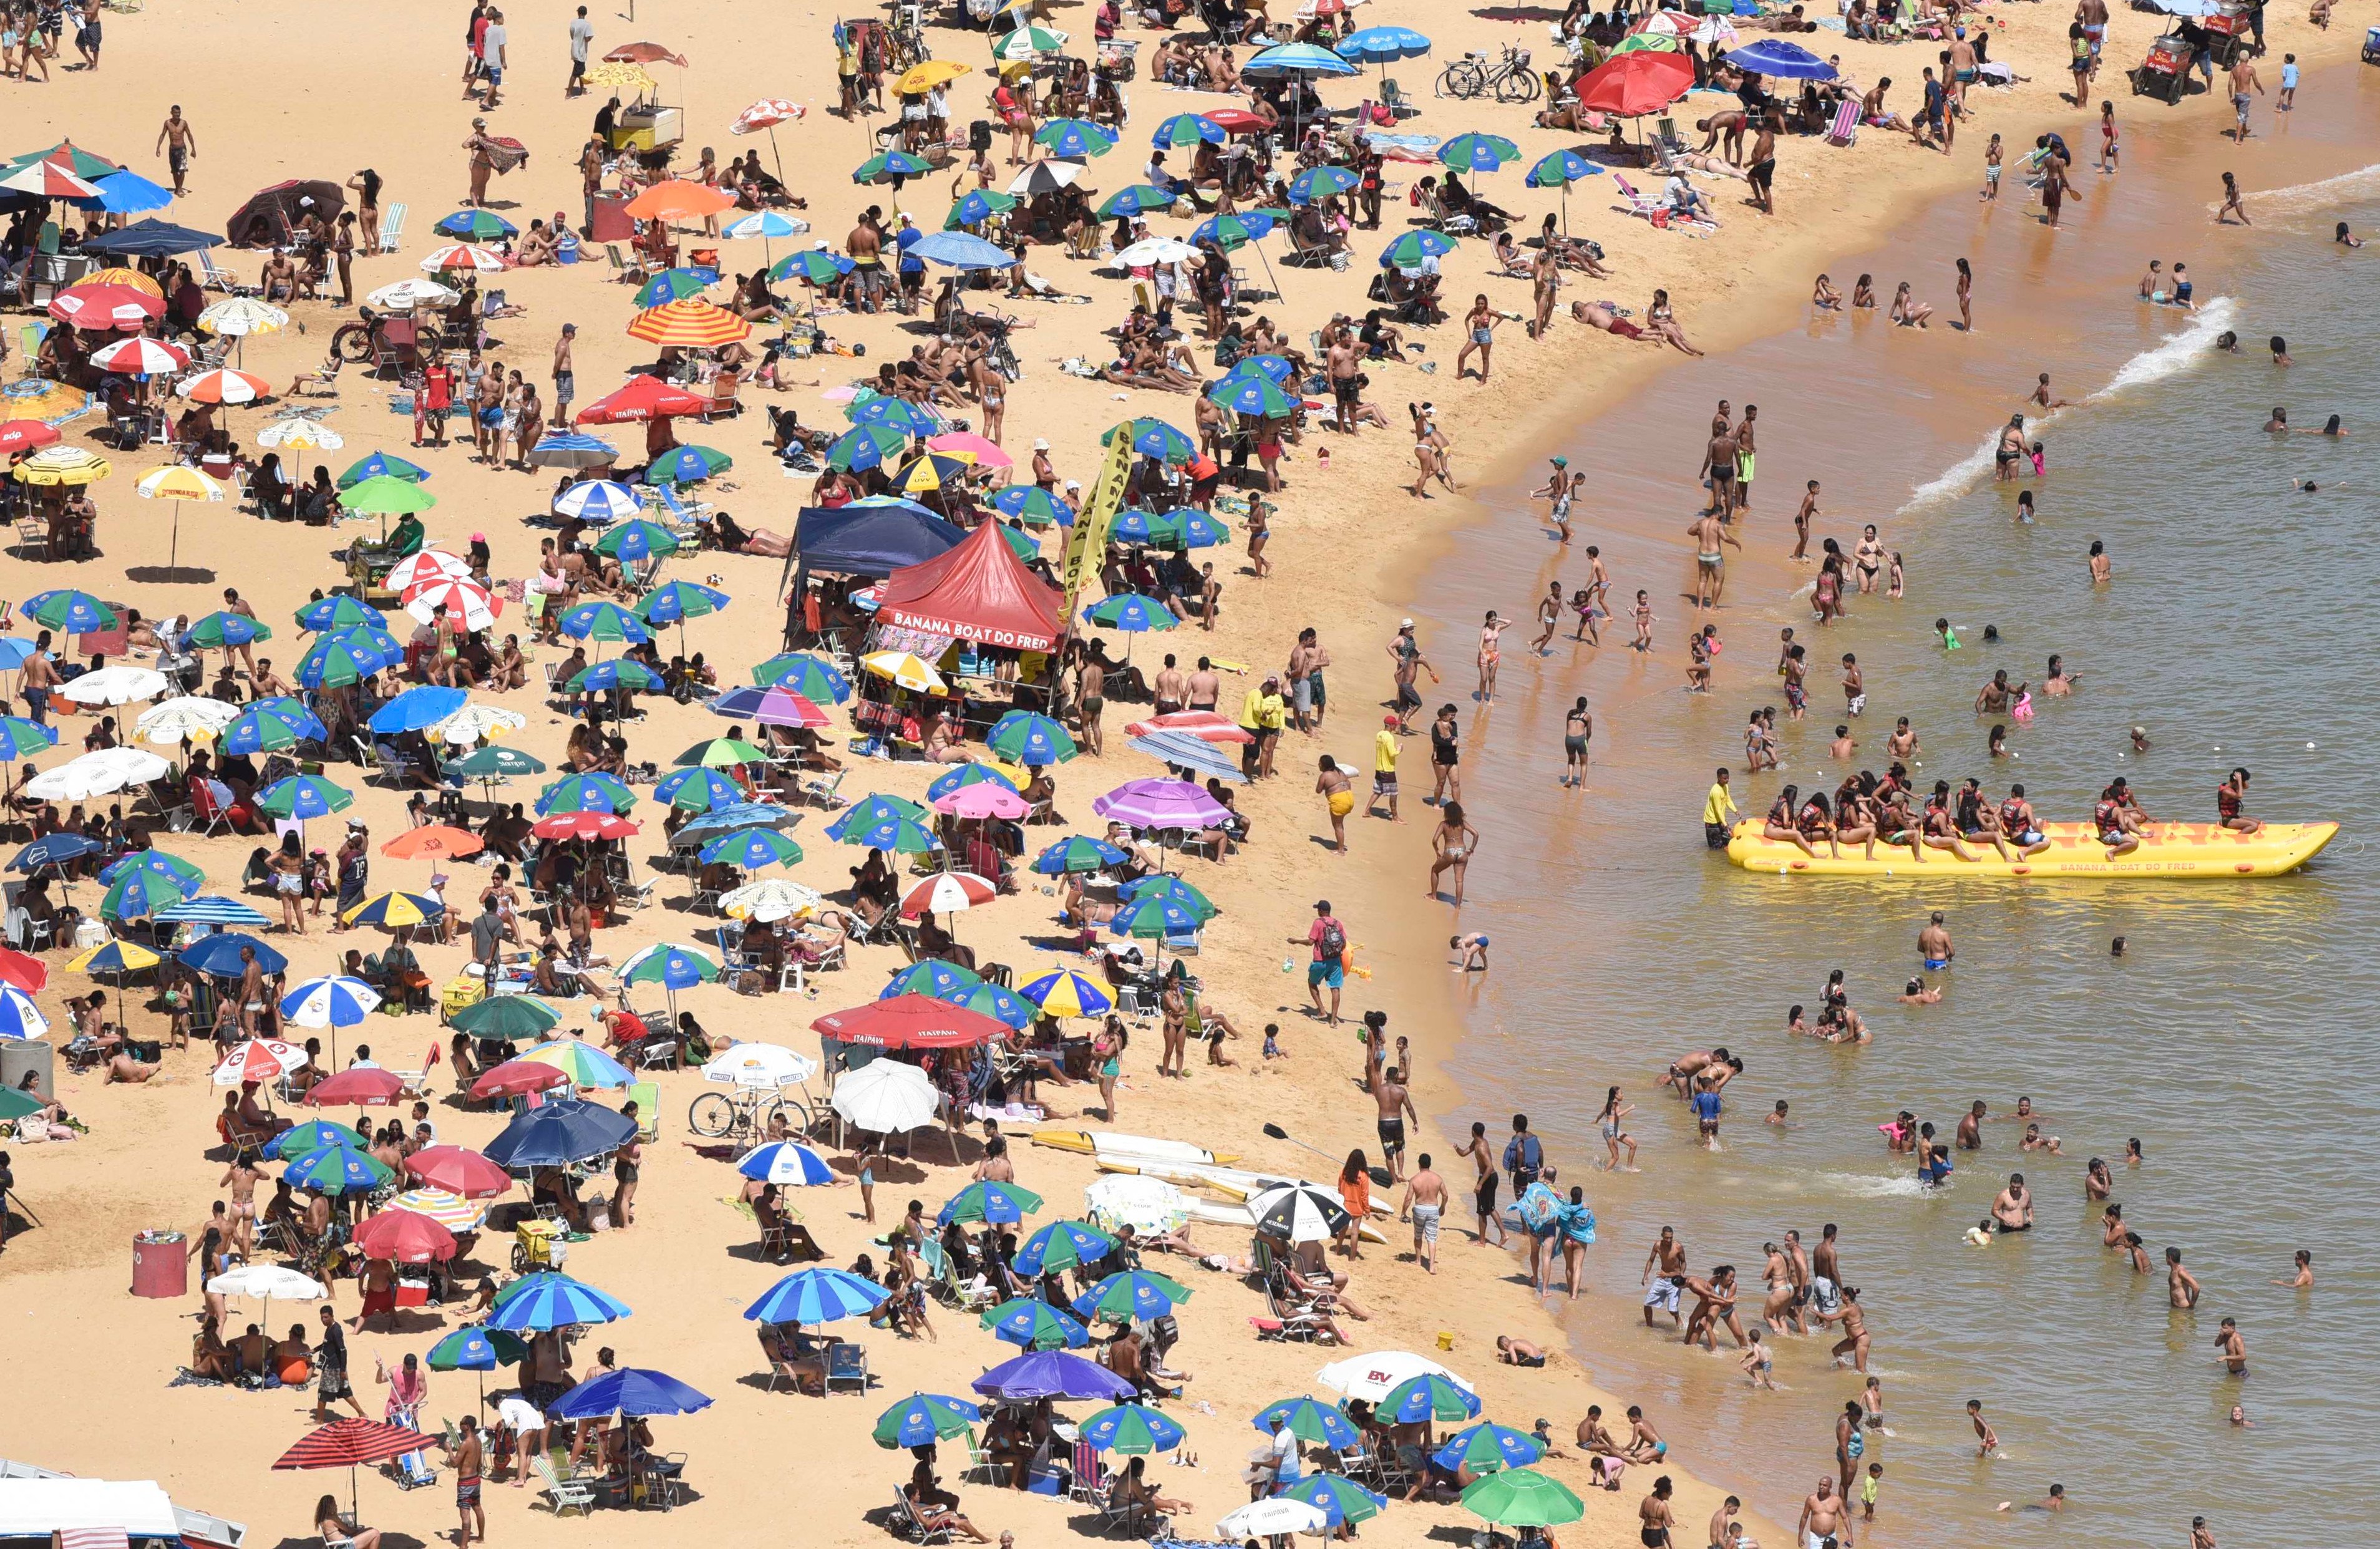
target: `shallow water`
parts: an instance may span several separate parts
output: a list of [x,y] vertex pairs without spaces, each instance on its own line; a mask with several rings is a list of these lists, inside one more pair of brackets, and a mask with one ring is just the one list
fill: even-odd
[[[1779,1395],[1749,1393],[1731,1358],[1684,1351],[1642,1329],[1633,1289],[1658,1226],[1675,1223],[1697,1270],[1735,1263],[1754,1311],[1763,1241],[1840,1222],[1847,1279],[1862,1288],[1890,1420],[1879,1543],[1971,1543],[1983,1532],[2087,1543],[2179,1542],[2204,1511],[2228,1547],[2344,1540],[2369,1513],[2362,1470],[2380,1402],[2350,1371],[2380,1326],[2379,1175],[2360,1154],[2380,1102],[2355,1076],[2360,1012],[2376,998],[2374,706],[2358,619],[2380,570],[2367,537],[2380,471],[2378,247],[2351,254],[2326,243],[2332,221],[2380,221],[2380,173],[2367,168],[2380,79],[2354,67],[2310,75],[2282,139],[2237,152],[2124,100],[2126,168],[2115,180],[2088,175],[2059,234],[2031,219],[2014,178],[1998,209],[1950,200],[1888,247],[1834,266],[1840,286],[1867,270],[1886,297],[1900,276],[1951,317],[1950,258],[1974,260],[1979,333],[1892,331],[1878,317],[1811,321],[1727,357],[1681,365],[1629,405],[1548,440],[1597,476],[1576,543],[1601,542],[1621,599],[1646,586],[1658,615],[1653,657],[1560,645],[1541,663],[1510,635],[1497,706],[1469,700],[1471,641],[1483,608],[1525,616],[1550,579],[1581,584],[1516,489],[1423,591],[1431,648],[1465,713],[1466,805],[1486,841],[1459,923],[1493,935],[1499,956],[1453,1063],[1494,1136],[1524,1107],[1603,1218],[1574,1327],[1595,1376],[1665,1418],[1678,1459],[1786,1520],[1832,1459],[1831,1414],[1861,1386],[1812,1340],[1781,1340]],[[1739,804],[1757,817],[1780,781],[1741,774],[1745,712],[1783,699],[1770,670],[1783,622],[1814,647],[1810,720],[1785,728],[1786,780],[1837,781],[1825,744],[1843,706],[1830,663],[1856,650],[1870,690],[1859,764],[1877,766],[1894,716],[1913,719],[1928,777],[2024,782],[2044,817],[2078,818],[2108,777],[2130,774],[2152,814],[2212,818],[2216,783],[2236,763],[2255,771],[2251,810],[2272,819],[2340,817],[2348,831],[2306,874],[2247,886],[1758,879],[1703,853],[1695,817],[1712,764],[1736,768]],[[1681,536],[1699,499],[1685,478],[1718,397],[1761,405],[1761,483],[1746,541],[1777,556],[1804,478],[1825,481],[1818,532],[1851,547],[1867,520],[1907,559],[1907,599],[1854,599],[1848,622],[1821,631],[1785,595],[1807,577],[1731,592],[1717,690],[1705,700],[1680,693],[1691,611],[1682,547],[1617,537],[1597,517]],[[1973,1098],[2003,1117],[2028,1094],[2066,1155],[2017,1155],[2017,1126],[1997,1121],[1945,1192],[1923,1194],[1873,1128],[1904,1107],[1948,1131]],[[2179,1244],[2206,1293],[2194,1313],[2168,1313],[2161,1273],[2137,1278],[2101,1247],[2081,1171],[2139,1136],[2148,1165],[2118,1171],[2117,1197],[2155,1258]],[[1696,1152],[1681,1108],[1652,1083],[1670,1057],[1719,1043],[1744,1058],[1720,1154]],[[2017,759],[1993,768],[1971,698],[1996,667],[2036,683],[2052,650],[2083,676],[2081,693],[2010,729]],[[1992,486],[1986,440],[2046,369],[2071,406],[2046,424],[2046,479]],[[1876,1041],[1855,1051],[1788,1038],[1784,1018],[1842,966]],[[1939,1006],[1896,1004],[1927,909],[1947,910],[1961,954]],[[1636,1105],[1644,1176],[1594,1171],[1592,1118],[1614,1081]],[[2011,1169],[2034,1185],[2039,1228],[1977,1252],[1960,1240]],[[1559,791],[1560,711],[1582,692],[1598,707],[1591,790]],[[2147,257],[2188,261],[2204,309],[2196,318],[2132,299]],[[2214,229],[2209,196],[2220,167],[2241,168],[2255,232]],[[2275,403],[2308,427],[2337,412],[2356,433],[2344,441],[2257,433]],[[2240,1319],[2253,1374],[2226,1379],[2211,1348],[2221,1317]],[[1983,1398],[2004,1456],[1979,1462],[1961,1403]],[[2269,1287],[2307,1247],[2321,1280],[2313,1295]],[[2037,1500],[2058,1481],[2075,1503],[2060,1519],[1995,1507]],[[2116,584],[2090,588],[2083,551],[2095,537],[2114,555]],[[2015,489],[2034,489],[2040,522],[2013,523]],[[2285,333],[2298,364],[2276,369],[2261,344]],[[1937,648],[1935,617],[1956,620],[1967,648]],[[2237,357],[2209,347],[2224,326],[2252,341]],[[1793,1127],[1758,1122],[1781,1097]],[[2123,756],[2134,722],[2154,750]]]

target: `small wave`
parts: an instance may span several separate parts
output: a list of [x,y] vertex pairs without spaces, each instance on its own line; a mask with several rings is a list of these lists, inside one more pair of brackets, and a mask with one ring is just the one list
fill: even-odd
[[1913,1173],[1881,1177],[1874,1176],[1826,1172],[1815,1175],[1815,1180],[1833,1192],[1853,1197],[1875,1198],[1903,1197],[1912,1198],[1925,1197],[1930,1192],[1919,1183]]
[[2318,181],[2256,193],[2259,214],[2295,214],[2332,206],[2380,193],[2380,163]]
[[2132,357],[2113,376],[2108,384],[2085,402],[2099,402],[2131,388],[2151,383],[2183,370],[2203,359],[2217,335],[2230,327],[2237,310],[2237,300],[2229,296],[2212,298],[2196,311],[2189,324],[2154,347]]

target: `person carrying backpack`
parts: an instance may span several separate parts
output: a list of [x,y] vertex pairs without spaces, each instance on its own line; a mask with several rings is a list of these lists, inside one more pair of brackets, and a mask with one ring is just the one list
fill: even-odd
[[[1307,972],[1309,994],[1315,1011],[1334,1026],[1339,1021],[1340,1003],[1344,981],[1348,939],[1343,925],[1331,914],[1330,901],[1322,900],[1314,904],[1316,916],[1305,937],[1288,938],[1293,945],[1301,940],[1311,946],[1313,957]],[[1326,985],[1330,993],[1327,1012],[1322,1003],[1322,991]]]

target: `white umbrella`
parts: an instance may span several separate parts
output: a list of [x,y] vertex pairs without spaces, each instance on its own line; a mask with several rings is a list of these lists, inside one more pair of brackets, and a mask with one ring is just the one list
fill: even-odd
[[160,745],[175,746],[186,736],[212,735],[232,723],[241,713],[239,707],[206,696],[184,696],[169,699],[140,715],[136,722],[136,732],[145,740]]
[[51,1023],[29,995],[12,984],[0,983],[0,1038],[33,1039],[49,1031]]
[[1116,265],[1126,268],[1182,262],[1202,256],[1199,248],[1171,237],[1153,236],[1133,244],[1117,253],[1112,260]]
[[1439,1364],[1422,1356],[1405,1351],[1389,1351],[1349,1358],[1324,1367],[1318,1374],[1318,1381],[1348,1397],[1377,1402],[1400,1383],[1419,1375],[1433,1374],[1442,1376],[1468,1392],[1474,1385]]
[[212,1071],[212,1085],[225,1088],[275,1080],[308,1064],[310,1059],[302,1048],[278,1039],[250,1039],[237,1047]]
[[1309,1502],[1284,1496],[1271,1496],[1245,1504],[1217,1522],[1218,1537],[1234,1543],[1303,1532],[1320,1532],[1329,1521],[1324,1509]]
[[249,1264],[237,1266],[204,1282],[204,1290],[215,1295],[261,1298],[265,1311],[260,1314],[260,1325],[267,1325],[270,1301],[276,1297],[285,1301],[311,1301],[321,1300],[329,1294],[322,1284],[298,1271],[283,1265],[265,1264]]
[[459,557],[440,550],[426,548],[399,562],[389,573],[385,585],[401,594],[419,585],[442,578],[468,579],[470,574],[468,564]]
[[344,446],[344,439],[338,432],[317,421],[302,418],[291,418],[273,422],[256,432],[256,441],[262,445],[295,450],[322,449],[334,450]]
[[501,606],[488,590],[468,579],[447,576],[416,584],[403,592],[405,611],[422,623],[432,623],[435,609],[443,606],[450,614],[459,614],[468,629],[475,632],[493,628]]
[[1043,160],[1031,163],[1013,179],[1007,190],[1012,195],[1023,197],[1055,191],[1071,186],[1083,176],[1087,169],[1082,163],[1064,160]]
[[222,336],[240,337],[275,333],[286,327],[290,320],[289,312],[251,297],[232,297],[213,304],[203,309],[196,321],[200,328]]
[[700,1068],[706,1080],[746,1087],[772,1088],[805,1082],[818,1071],[817,1062],[788,1048],[766,1042],[736,1043]]
[[771,877],[730,890],[718,901],[723,913],[730,917],[755,920],[766,923],[794,917],[817,907],[822,902],[820,894],[814,889],[787,878]]
[[87,754],[33,777],[22,787],[27,794],[44,801],[85,801],[164,777],[170,768],[166,760],[141,748],[121,747]]
[[1293,1244],[1313,1241],[1327,1241],[1344,1229],[1351,1216],[1341,1201],[1308,1182],[1276,1185],[1251,1197],[1246,1203],[1259,1232]]
[[938,1092],[920,1069],[893,1059],[880,1059],[840,1078],[831,1103],[835,1111],[858,1129],[882,1134],[899,1133],[932,1123],[941,1104]]
[[426,272],[501,272],[504,266],[503,257],[491,249],[472,244],[455,244],[437,248],[420,261],[419,268]]
[[366,300],[375,305],[400,311],[408,310],[419,305],[448,306],[460,299],[459,293],[435,281],[425,278],[407,278],[369,293]]
[[435,728],[443,741],[452,745],[467,746],[518,730],[525,726],[527,718],[522,713],[500,707],[473,702],[468,703]]
[[1181,1189],[1164,1180],[1134,1174],[1103,1175],[1085,1188],[1087,1216],[1091,1225],[1111,1232],[1130,1224],[1137,1233],[1163,1235],[1176,1228],[1189,1217],[1189,1198]]
[[153,670],[117,663],[67,682],[60,691],[66,697],[79,704],[114,707],[156,697],[168,686],[166,678]]

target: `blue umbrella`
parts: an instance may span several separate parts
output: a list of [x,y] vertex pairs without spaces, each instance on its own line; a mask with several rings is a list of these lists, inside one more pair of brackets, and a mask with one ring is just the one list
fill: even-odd
[[1243,76],[1286,76],[1342,77],[1359,73],[1357,67],[1329,50],[1312,44],[1293,43],[1265,49],[1255,55],[1241,68]]
[[1416,1423],[1428,1420],[1452,1421],[1477,1417],[1482,1406],[1477,1395],[1434,1373],[1425,1373],[1401,1382],[1388,1391],[1376,1406],[1376,1413],[1389,1423]]
[[938,997],[979,982],[981,977],[970,970],[939,958],[925,958],[895,973],[879,996],[880,1000],[907,994],[924,994]]
[[327,737],[327,729],[309,711],[260,703],[248,707],[220,735],[217,747],[225,755],[269,753],[295,745],[302,741]]
[[617,450],[608,442],[587,433],[566,430],[550,430],[530,450],[527,459],[531,466],[578,468],[607,466],[617,461]]
[[256,938],[238,933],[226,932],[203,936],[178,954],[182,962],[201,973],[219,977],[237,977],[245,968],[240,957],[241,948],[251,949],[262,972],[269,974],[285,972],[288,961],[283,954]]
[[994,783],[1013,793],[1019,792],[1014,782],[992,766],[970,761],[954,767],[929,783],[924,795],[929,805],[966,786],[978,783]]
[[632,689],[650,689],[659,682],[650,669],[630,659],[620,658],[597,663],[577,673],[565,686],[577,693],[609,691],[625,685]]
[[1002,211],[1003,207],[996,203],[983,189],[972,190],[954,205],[946,223],[945,230],[953,225],[970,226],[981,224]]
[[1763,39],[1726,54],[1727,61],[1748,72],[1782,79],[1821,80],[1836,79],[1837,68],[1804,47],[1783,39]]
[[1114,1246],[1115,1239],[1075,1221],[1060,1220],[1037,1231],[1015,1254],[1013,1262],[1017,1273],[1032,1279],[1049,1269],[1063,1268],[1071,1265],[1094,1262],[1107,1254]]
[[1030,1205],[1023,1196],[1030,1193],[995,1180],[986,1180],[972,1183],[942,1206],[937,1216],[937,1225],[947,1226],[953,1221],[979,1221],[993,1224],[1015,1224],[1038,1208],[1038,1196],[1033,1196]]
[[63,635],[79,635],[97,632],[113,626],[115,615],[100,601],[80,591],[52,589],[26,599],[19,611],[28,616],[38,616],[41,622]]
[[29,873],[45,866],[60,865],[101,851],[103,847],[97,841],[77,832],[57,832],[38,839],[23,847],[8,864],[6,869]]
[[1086,611],[1085,617],[1100,625],[1124,633],[1136,633],[1168,630],[1177,626],[1179,619],[1161,604],[1153,599],[1129,593],[1121,593],[1105,598]]
[[[174,196],[171,190],[127,169],[92,180],[100,194],[96,207],[111,213],[131,213],[170,206]],[[88,209],[94,201],[78,199],[72,202]]]
[[1334,53],[1348,60],[1382,63],[1427,55],[1431,51],[1432,43],[1429,38],[1411,29],[1392,24],[1364,29],[1349,35],[1335,45]]
[[557,514],[599,525],[637,514],[642,508],[641,501],[632,487],[612,479],[586,479],[573,485],[553,501],[552,510]]
[[192,863],[164,852],[151,849],[127,853],[103,868],[98,875],[98,881],[111,885],[136,875],[148,876],[176,887],[176,902],[194,896],[204,880],[204,872]]
[[737,1171],[748,1179],[783,1185],[818,1186],[833,1183],[836,1177],[827,1163],[808,1147],[793,1142],[775,1142],[754,1148],[738,1165]]
[[524,1276],[500,1293],[486,1325],[490,1328],[516,1333],[613,1322],[632,1314],[632,1309],[621,1301],[591,1286],[555,1271],[540,1271]]
[[520,1360],[525,1350],[520,1342],[507,1336],[502,1348],[485,1326],[475,1325],[455,1329],[436,1343],[424,1360],[434,1370],[468,1370],[484,1373]]
[[695,811],[708,811],[721,806],[739,805],[745,801],[744,790],[717,770],[698,767],[676,770],[656,785],[654,798],[663,804]]
[[368,1192],[388,1181],[389,1170],[370,1156],[344,1144],[326,1146],[309,1152],[288,1164],[283,1176],[294,1188],[311,1189],[329,1195]]
[[1123,864],[1128,857],[1123,851],[1095,836],[1071,836],[1050,846],[1034,860],[1031,869],[1039,874],[1054,876],[1101,870]]
[[1075,750],[1073,739],[1053,719],[1031,711],[1013,710],[1002,715],[987,737],[987,744],[1013,763],[1029,766],[1045,766],[1072,758]]
[[1522,1468],[1539,1460],[1545,1449],[1534,1435],[1488,1422],[1455,1433],[1431,1458],[1451,1473],[1463,1467],[1479,1473],[1492,1468]]
[[382,652],[362,631],[349,631],[343,635],[328,636],[310,648],[298,664],[298,676],[300,684],[310,689],[350,684],[370,677],[391,664],[392,657]]
[[900,814],[853,809],[826,829],[828,837],[841,843],[890,851],[899,853],[922,853],[941,848],[940,840],[918,820]]
[[1099,1411],[1084,1422],[1078,1434],[1097,1450],[1141,1453],[1163,1451],[1179,1447],[1186,1434],[1181,1426],[1160,1412],[1142,1404],[1129,1403]]
[[256,795],[259,808],[299,821],[330,816],[352,804],[352,798],[341,788],[317,776],[293,775],[277,781]]
[[58,740],[57,733],[49,728],[21,717],[0,717],[0,759],[19,760],[56,745]]
[[329,1121],[317,1119],[297,1124],[275,1136],[261,1148],[261,1155],[268,1159],[293,1161],[316,1150],[333,1146],[361,1147],[369,1142],[357,1129]]
[[902,151],[892,151],[879,153],[855,170],[851,177],[856,184],[887,181],[925,175],[933,171],[930,163]]
[[1189,768],[1198,775],[1220,778],[1234,783],[1245,781],[1235,761],[1212,744],[1190,733],[1167,729],[1127,739],[1127,745],[1172,766]]
[[210,635],[225,647],[250,644],[270,635],[269,628],[259,622],[244,615],[219,611],[203,617],[193,625],[192,635],[204,638]]
[[[266,928],[272,922],[259,911],[237,900],[218,895],[202,895],[159,911],[156,919],[164,923]],[[236,963],[237,950],[230,954]]]
[[563,777],[543,789],[535,804],[535,811],[541,817],[559,812],[589,811],[619,814],[629,810],[637,801],[633,792],[615,777],[597,771]]
[[972,1423],[983,1419],[981,1408],[973,1402],[949,1396],[918,1393],[888,1410],[880,1418],[874,1434],[879,1445],[888,1448],[907,1448],[933,1444],[943,1438],[965,1434]]
[[388,477],[417,483],[427,482],[431,477],[430,471],[407,460],[376,450],[354,464],[342,474],[337,481],[339,489],[347,489],[372,478]]
[[991,505],[1003,515],[1021,520],[1052,520],[1062,526],[1072,526],[1074,507],[1033,485],[1016,484],[1005,487],[992,497]]
[[605,1156],[624,1145],[637,1133],[637,1122],[616,1110],[589,1101],[551,1097],[540,1106],[516,1115],[501,1133],[481,1149],[486,1157],[509,1171],[521,1171],[541,1167],[561,1167]]
[[431,684],[407,689],[385,703],[369,718],[371,731],[390,734],[422,731],[452,717],[464,707],[469,697],[467,690]]
[[984,1313],[982,1321],[1000,1340],[1035,1349],[1078,1349],[1089,1344],[1089,1333],[1080,1322],[1038,1297],[1021,1297]]
[[1009,267],[1022,261],[1015,255],[978,236],[963,231],[928,233],[906,249],[910,255],[961,271],[972,271]]
[[832,466],[860,473],[880,466],[899,454],[907,443],[894,426],[861,423],[840,437],[828,448],[827,461]]
[[[1129,433],[1133,448],[1143,455],[1160,459],[1168,463],[1187,463],[1196,456],[1196,443],[1184,432],[1160,418],[1142,418],[1129,422]],[[1111,430],[1102,434],[1100,443],[1104,447],[1115,432]]]
[[1222,125],[1206,115],[1185,114],[1168,117],[1158,126],[1152,137],[1152,143],[1160,149],[1188,147],[1202,142],[1222,144],[1229,136]]
[[648,623],[656,626],[683,623],[687,617],[699,617],[722,611],[732,601],[729,594],[711,587],[684,581],[671,581],[650,593],[642,605],[642,614]]
[[783,653],[756,666],[751,673],[754,682],[764,686],[784,686],[820,704],[843,703],[852,696],[851,683],[840,670],[820,657],[805,653]]
[[1119,217],[1141,215],[1150,211],[1169,208],[1178,200],[1179,194],[1148,185],[1135,185],[1119,190],[1101,202],[1097,212],[1101,219],[1112,220]]
[[1013,1399],[1082,1399],[1098,1398],[1130,1399],[1138,1397],[1134,1386],[1102,1366],[1066,1351],[1027,1352],[986,1372],[970,1384],[974,1391],[988,1397]]
[[669,992],[713,981],[721,970],[708,959],[691,950],[663,943],[640,950],[623,964],[619,972],[624,982],[658,984]]
[[679,830],[681,835],[695,835],[705,832],[724,832],[758,827],[788,827],[798,821],[800,815],[781,805],[742,803],[730,806],[715,807],[688,820]]
[[1034,136],[1035,142],[1049,150],[1054,157],[1075,160],[1102,155],[1116,146],[1118,136],[1096,124],[1079,118],[1062,118],[1045,123]]
[[1276,1416],[1283,1420],[1291,1433],[1305,1441],[1318,1443],[1335,1449],[1354,1446],[1360,1439],[1360,1434],[1340,1409],[1321,1403],[1307,1395],[1270,1405],[1253,1417],[1253,1428],[1269,1433]]
[[1243,375],[1224,375],[1207,389],[1207,399],[1238,414],[1285,420],[1295,410],[1296,403],[1283,390],[1258,372]]
[[128,257],[167,257],[211,248],[225,241],[224,236],[151,219],[116,231],[91,236],[85,240],[85,249]]
[[1109,921],[1109,931],[1118,936],[1144,938],[1189,936],[1197,932],[1201,923],[1196,914],[1175,899],[1159,894],[1150,894],[1135,900],[1117,912]]
[[792,865],[801,860],[803,853],[795,841],[771,829],[749,828],[728,833],[701,848],[699,857],[705,865],[724,863],[748,871],[773,865]]
[[770,1324],[818,1325],[870,1313],[892,1294],[887,1289],[864,1277],[833,1267],[817,1267],[797,1272],[781,1279],[744,1312],[745,1319]]
[[49,1023],[30,997],[12,984],[0,983],[0,1040],[29,1041],[39,1037],[49,1030]]
[[1570,151],[1562,150],[1551,153],[1538,161],[1528,172],[1526,181],[1532,186],[1540,188],[1556,187],[1566,188],[1569,183],[1579,178],[1603,172],[1603,167]]
[[443,235],[453,236],[466,241],[482,242],[517,236],[519,228],[513,223],[490,211],[472,209],[456,211],[436,223],[433,229]]
[[1456,245],[1453,238],[1427,229],[1415,229],[1396,238],[1383,249],[1379,262],[1379,268],[1408,268],[1419,264],[1425,258],[1443,256],[1453,251]]
[[1120,900],[1128,902],[1149,896],[1160,896],[1174,899],[1201,921],[1212,917],[1220,912],[1204,894],[1177,877],[1160,874],[1143,877],[1123,885],[1119,889]]
[[1267,212],[1257,210],[1242,212],[1229,216],[1210,216],[1193,230],[1189,240],[1194,246],[1210,241],[1227,248],[1233,244],[1224,240],[1227,234],[1220,230],[1218,223],[1224,220],[1235,221],[1248,241],[1260,240],[1270,234],[1275,224],[1275,218]]
[[[361,979],[340,975],[315,978],[298,985],[282,998],[279,1010],[284,1019],[298,1026],[328,1025],[339,1028],[359,1024],[382,1004],[382,997]],[[322,1021],[306,1020],[310,1012]]]
[[559,625],[562,632],[576,638],[613,639],[628,644],[643,644],[651,638],[650,632],[643,623],[625,610],[610,601],[595,601],[578,605],[565,612]]
[[629,1367],[604,1372],[584,1380],[551,1406],[548,1412],[554,1418],[571,1421],[603,1419],[616,1414],[634,1417],[691,1413],[709,1407],[713,1400],[692,1387],[661,1372]]
[[380,614],[353,597],[343,593],[335,593],[310,602],[296,611],[295,620],[302,631],[338,631],[376,624],[380,622]]
[[13,671],[22,667],[24,663],[34,652],[33,642],[23,637],[12,636],[0,639],[0,671]]

